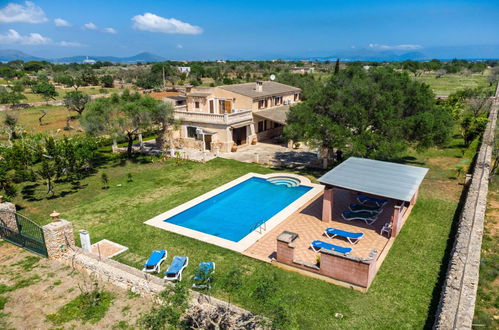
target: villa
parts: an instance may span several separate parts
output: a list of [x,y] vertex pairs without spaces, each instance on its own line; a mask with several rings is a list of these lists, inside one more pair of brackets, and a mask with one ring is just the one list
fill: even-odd
[[239,145],[255,144],[259,141],[272,138],[280,135],[285,124],[290,105],[300,101],[301,89],[291,86],[271,81],[258,81],[254,83],[249,83],[211,87],[199,87],[191,89],[186,95],[185,102],[176,103],[175,118],[181,121],[180,129],[174,135],[174,139],[179,146],[201,150],[209,150],[225,152],[235,151]]

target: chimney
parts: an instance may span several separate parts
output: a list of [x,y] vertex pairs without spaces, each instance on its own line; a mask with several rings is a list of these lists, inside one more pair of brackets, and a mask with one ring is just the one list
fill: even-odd
[[258,92],[262,92],[263,90],[263,81],[258,80],[257,82],[256,80],[256,86],[255,90]]

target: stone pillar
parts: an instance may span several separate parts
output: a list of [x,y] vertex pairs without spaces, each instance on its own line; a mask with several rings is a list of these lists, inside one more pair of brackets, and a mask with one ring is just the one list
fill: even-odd
[[293,242],[299,235],[294,233],[283,231],[277,238],[277,243],[276,260],[281,263],[286,264],[292,265],[294,258],[294,250],[295,246]]
[[326,222],[330,222],[332,220],[332,216],[333,196],[333,188],[327,188],[324,190],[323,199],[322,220],[322,221]]
[[144,146],[142,134],[140,132],[138,135],[139,142],[139,146],[141,153],[144,149]]
[[400,229],[399,227],[400,225],[400,212],[401,206],[397,205],[395,205],[393,211],[391,220],[392,226],[391,237],[396,237]]
[[4,226],[12,229],[17,231],[17,224],[15,215],[16,209],[15,204],[8,202],[3,202],[3,196],[0,196],[0,223]]
[[253,161],[257,164],[259,164],[259,153],[258,153],[253,154],[255,155],[255,161]]
[[63,255],[68,252],[71,251],[70,247],[75,247],[75,240],[74,236],[72,223],[62,219],[59,219],[59,214],[55,211],[51,215],[53,221],[50,223],[42,227],[43,232],[49,259],[55,259],[62,258]]
[[115,150],[119,147],[118,146],[116,139],[113,139],[112,146],[112,151],[113,153],[117,151]]

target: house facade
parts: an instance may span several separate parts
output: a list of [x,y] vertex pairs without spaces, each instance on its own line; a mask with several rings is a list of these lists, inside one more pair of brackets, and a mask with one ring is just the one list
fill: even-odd
[[201,87],[193,88],[186,96],[186,107],[175,111],[175,116],[181,123],[179,130],[174,134],[174,140],[178,146],[203,150],[218,150],[222,152],[227,152],[234,150],[234,146],[257,143],[257,141],[271,138],[281,134],[290,105],[300,101],[301,89],[271,81],[212,87]]

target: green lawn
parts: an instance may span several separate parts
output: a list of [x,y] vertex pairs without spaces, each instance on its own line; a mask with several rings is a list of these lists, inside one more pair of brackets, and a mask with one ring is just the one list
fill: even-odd
[[[249,172],[266,173],[274,170],[262,166],[221,159],[216,159],[204,164],[189,162],[177,167],[174,161],[160,162],[142,158],[130,163],[113,157],[95,174],[81,181],[81,189],[73,190],[69,184],[62,183],[55,185],[56,197],[47,199],[44,185],[26,185],[15,201],[22,208],[21,212],[42,223],[50,221],[48,215],[54,210],[61,212],[64,218],[74,223],[75,234],[81,229],[89,230],[93,242],[106,238],[129,247],[129,251],[119,256],[117,260],[140,268],[152,249],[168,249],[170,262],[173,255],[186,255],[190,257],[190,265],[184,274],[184,279],[188,280],[195,270],[195,265],[202,261],[216,261],[217,268],[212,294],[225,300],[230,297],[220,283],[232,269],[241,269],[245,277],[232,297],[233,302],[256,313],[272,315],[270,301],[277,301],[296,321],[301,329],[362,328],[390,329],[422,328],[432,320],[439,297],[440,281],[445,265],[446,252],[451,243],[449,237],[461,190],[456,174],[456,166],[468,167],[474,152],[463,152],[461,141],[456,138],[450,147],[443,150],[434,149],[418,154],[411,152],[402,160],[407,163],[431,167],[423,184],[418,202],[382,266],[368,293],[364,294],[290,272],[228,250],[142,224],[146,220],[240,176]],[[100,175],[103,171],[109,175],[110,189],[101,189]],[[133,182],[127,182],[127,173],[132,173]],[[334,313],[344,314],[343,319],[335,318]],[[261,283],[272,283],[270,289]]]
[[475,73],[467,75],[463,74],[447,74],[437,79],[434,72],[424,73],[420,76],[413,78],[421,82],[424,82],[430,85],[434,92],[438,96],[447,96],[456,91],[462,89],[467,88],[484,87],[488,87],[489,85],[487,81],[488,73],[487,69],[482,75],[482,73]]

